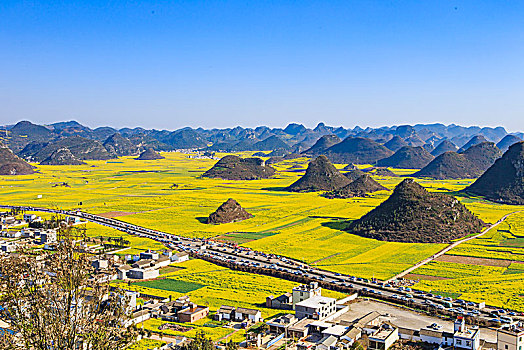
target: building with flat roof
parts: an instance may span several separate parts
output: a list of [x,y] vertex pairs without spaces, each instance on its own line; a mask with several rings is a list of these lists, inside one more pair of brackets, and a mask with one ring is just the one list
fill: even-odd
[[468,328],[463,317],[459,316],[455,322],[454,327],[453,344],[455,349],[476,350],[480,348],[480,333],[478,328]]
[[235,318],[234,317],[235,308],[234,306],[222,305],[217,311],[215,314],[215,319],[219,321],[225,320],[229,321]]
[[127,277],[133,279],[151,279],[159,277],[159,270],[148,270],[141,268],[131,268],[127,273]]
[[336,312],[336,299],[322,296],[318,295],[307,299],[300,302],[295,305],[295,316],[299,319],[305,318],[309,318],[319,320],[324,318]]
[[209,314],[209,308],[210,307],[193,304],[192,303],[189,307],[178,312],[178,316],[179,322],[183,322],[192,323],[205,317]]
[[304,284],[297,286],[292,289],[292,306],[294,310],[296,304],[302,301],[306,300],[315,296],[321,296],[321,287],[319,287],[317,282],[311,282],[308,284]]
[[239,321],[243,321],[247,320],[253,322],[253,323],[257,323],[261,320],[262,316],[261,311],[259,310],[240,307],[237,307],[235,311],[235,320]]
[[310,324],[314,322],[314,320],[309,318],[304,318],[288,327],[288,337],[293,338],[299,339],[304,337],[308,335],[309,333]]
[[524,323],[514,323],[516,324],[505,325],[497,330],[497,350],[524,350]]
[[399,335],[398,328],[388,324],[384,324],[377,328],[376,331],[368,336],[368,343],[369,341],[368,350],[386,350],[395,342],[399,339]]
[[270,333],[282,334],[280,333],[285,333],[290,326],[297,322],[297,318],[294,315],[290,314],[285,314],[272,320],[265,323],[268,325]]

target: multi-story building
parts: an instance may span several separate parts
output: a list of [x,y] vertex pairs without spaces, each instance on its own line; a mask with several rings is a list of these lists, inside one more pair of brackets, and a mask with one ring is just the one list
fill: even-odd
[[312,282],[310,283],[297,286],[292,289],[292,304],[294,310],[297,303],[298,303],[313,297],[321,295],[321,287],[319,287],[317,282]]
[[319,320],[324,318],[336,312],[336,299],[318,295],[307,299],[300,302],[295,305],[295,315],[297,319],[307,318]]
[[516,324],[505,325],[497,330],[497,350],[523,350],[524,346],[524,324],[520,323],[514,323]]
[[480,348],[480,332],[478,328],[468,328],[463,317],[459,316],[454,324],[454,329],[453,344],[456,350],[457,349],[476,350]]
[[375,331],[375,332],[369,335],[368,338],[369,343],[368,348],[370,350],[386,350],[395,342],[399,339],[398,328],[388,324],[384,324]]

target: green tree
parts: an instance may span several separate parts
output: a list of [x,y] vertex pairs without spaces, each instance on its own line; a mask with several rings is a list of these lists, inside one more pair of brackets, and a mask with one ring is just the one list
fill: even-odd
[[55,252],[45,252],[38,258],[29,251],[19,255],[4,256],[0,258],[0,317],[8,322],[13,334],[6,332],[0,333],[0,349],[12,350],[30,349],[37,350],[67,350],[80,348],[95,350],[114,350],[122,348],[135,338],[133,330],[124,326],[128,320],[128,302],[125,292],[117,290],[111,291],[109,285],[90,279],[94,272],[88,255],[79,253],[82,242],[77,239],[74,226],[60,231],[60,239]]
[[351,347],[351,350],[364,350],[364,348],[362,344],[358,341],[354,341],[354,342]]
[[226,350],[238,350],[239,348],[238,344],[232,341],[232,339],[230,339],[228,343],[227,341],[226,348]]
[[199,331],[196,335],[194,340],[189,343],[182,346],[182,350],[213,350],[214,346],[212,340],[209,338],[207,338],[205,332],[201,331]]

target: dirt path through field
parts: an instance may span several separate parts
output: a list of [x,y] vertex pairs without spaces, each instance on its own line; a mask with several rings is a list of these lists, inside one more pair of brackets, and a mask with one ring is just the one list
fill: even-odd
[[509,213],[505,215],[494,224],[490,226],[480,233],[476,235],[467,237],[460,240],[452,243],[437,253],[419,262],[413,266],[394,276],[386,281],[387,282],[403,277],[408,274],[412,272],[422,266],[442,256],[457,246],[463,243],[482,236],[491,230],[495,228],[507,219],[511,215],[522,211],[514,211],[516,212]]

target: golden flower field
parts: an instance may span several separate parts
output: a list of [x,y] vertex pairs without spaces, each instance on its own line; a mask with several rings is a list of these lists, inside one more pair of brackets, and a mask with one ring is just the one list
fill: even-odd
[[[128,157],[107,161],[88,161],[86,166],[37,166],[38,172],[32,176],[0,176],[0,203],[41,206],[67,209],[78,208],[93,213],[116,217],[120,220],[180,235],[195,237],[218,237],[232,240],[254,249],[299,259],[327,270],[370,278],[387,279],[443,248],[443,244],[414,244],[377,241],[353,235],[339,229],[341,221],[359,218],[386,199],[390,192],[382,191],[365,198],[341,199],[326,199],[315,193],[291,193],[282,190],[303,174],[289,169],[293,165],[307,166],[307,160],[302,158],[285,161],[276,165],[277,173],[273,179],[246,181],[232,181],[199,178],[201,174],[217,161],[209,159],[190,159],[186,153],[163,153],[166,159],[151,161],[138,161]],[[492,304],[505,305],[524,311],[524,303],[519,302],[524,292],[524,270],[518,262],[524,261],[524,214],[513,214],[505,223],[483,237],[459,246],[447,254],[460,257],[455,262],[435,261],[413,272],[422,277],[417,286],[423,289],[440,291],[477,301],[485,300]],[[191,261],[184,264],[184,269],[162,276],[170,279],[198,283],[205,286],[189,293],[196,301],[208,303],[213,311],[223,303],[234,302],[252,306],[263,303],[268,294],[287,291],[293,286],[290,282],[232,271],[202,262]],[[235,199],[255,217],[246,221],[220,225],[206,225],[202,220],[230,197]],[[524,209],[520,207],[496,204],[458,194],[458,198],[473,212],[486,222],[495,222],[506,214]],[[162,249],[162,245],[153,241],[132,236],[95,224],[87,224],[88,236],[123,237],[131,242],[131,246],[119,254],[134,254],[146,249]],[[470,184],[472,180],[419,180],[429,190],[453,194]],[[461,257],[480,257],[488,259],[509,261],[508,266],[490,266],[460,262]],[[403,178],[375,176],[377,181],[392,190]],[[159,295],[171,293],[165,290],[135,285],[131,287]],[[409,175],[413,171],[392,169],[399,175]],[[55,185],[66,182],[70,187]],[[176,189],[170,189],[173,184],[179,185]]]

